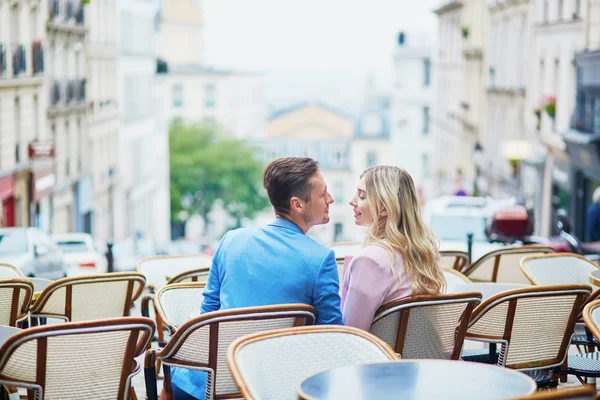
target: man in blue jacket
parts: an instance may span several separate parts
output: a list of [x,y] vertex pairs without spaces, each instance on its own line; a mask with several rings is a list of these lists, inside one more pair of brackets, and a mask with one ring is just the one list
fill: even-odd
[[[307,236],[307,232],[312,226],[329,223],[329,206],[333,201],[316,161],[310,158],[289,157],[274,160],[265,169],[263,175],[264,186],[276,213],[276,220],[262,228],[245,228],[229,231],[223,238],[214,256],[201,308],[202,313],[233,308],[288,303],[301,303],[313,305],[317,312],[317,324],[342,324],[342,316],[340,308],[339,279],[334,253]],[[203,399],[205,395],[206,373],[174,367],[172,377],[174,400]]]

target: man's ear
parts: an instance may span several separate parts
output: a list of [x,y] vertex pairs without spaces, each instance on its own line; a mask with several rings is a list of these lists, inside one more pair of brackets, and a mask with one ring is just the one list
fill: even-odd
[[300,198],[296,197],[292,197],[290,200],[290,211],[293,211],[299,213],[303,213],[304,211],[304,203]]

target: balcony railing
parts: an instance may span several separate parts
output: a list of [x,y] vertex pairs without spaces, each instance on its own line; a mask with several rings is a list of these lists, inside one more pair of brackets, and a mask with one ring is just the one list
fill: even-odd
[[25,46],[21,45],[15,45],[13,52],[13,60],[12,58],[13,66],[13,76],[17,76],[26,72],[26,57]]
[[86,80],[84,79],[79,79],[77,82],[77,94],[76,92],[77,97],[77,101],[80,103],[84,103],[86,99],[86,94],[85,90],[86,86]]
[[58,80],[54,80],[54,81],[51,88],[51,106],[56,106],[60,103],[62,95],[61,86],[59,81]]
[[0,76],[3,76],[6,70],[7,66],[6,53],[6,49],[3,44],[0,44]]
[[42,45],[41,41],[35,41],[32,45],[32,58],[33,74],[42,74],[44,71],[44,54]]

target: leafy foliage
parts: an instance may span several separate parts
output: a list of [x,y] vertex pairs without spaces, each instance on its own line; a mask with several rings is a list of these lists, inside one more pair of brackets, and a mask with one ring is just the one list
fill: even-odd
[[197,214],[203,218],[206,226],[210,223],[209,214],[218,200],[232,217],[236,219],[236,226],[240,226],[243,218],[252,218],[269,204],[262,190],[261,180],[263,165],[256,157],[256,149],[249,145],[245,141],[221,137],[210,127],[186,124],[178,119],[171,124],[169,137],[170,157],[171,217],[175,220],[179,219],[180,212],[185,211],[188,215]]

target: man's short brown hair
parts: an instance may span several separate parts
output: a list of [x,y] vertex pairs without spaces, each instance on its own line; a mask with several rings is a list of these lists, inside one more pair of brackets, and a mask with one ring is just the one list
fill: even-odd
[[265,168],[263,174],[263,183],[268,195],[270,201],[278,215],[288,215],[290,211],[290,198],[297,197],[307,202],[310,200],[311,186],[310,179],[318,170],[318,162],[309,157],[288,157],[276,159],[269,163]]

